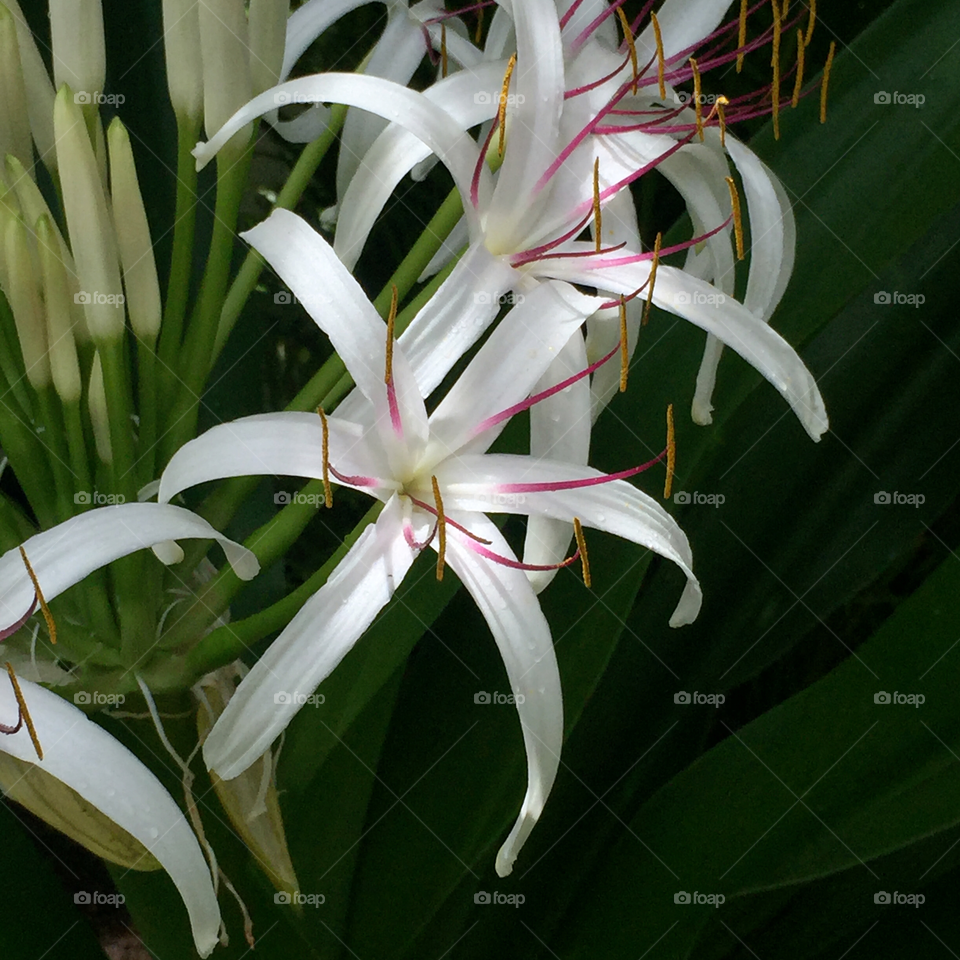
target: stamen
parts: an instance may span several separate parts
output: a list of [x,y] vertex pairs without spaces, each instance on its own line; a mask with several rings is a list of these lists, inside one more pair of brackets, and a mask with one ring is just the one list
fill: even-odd
[[54,619],[44,597],[36,575],[28,559],[25,551],[22,545],[19,548],[21,556],[34,589],[36,598],[39,603],[43,616],[47,626],[51,643],[56,645],[57,639],[57,633]]
[[667,422],[667,469],[665,481],[663,498],[668,501],[671,495],[673,479],[675,474],[676,456],[675,430],[674,426],[673,405],[671,402],[667,408],[666,418]]
[[810,44],[812,37],[816,20],[816,0],[808,0],[809,12],[809,16],[807,29],[804,41],[804,45],[806,46]]
[[797,32],[797,70],[791,104],[792,108],[796,108],[798,104],[803,81],[805,53],[805,45],[803,31],[798,29]]
[[398,291],[397,286],[393,283],[392,288],[391,305],[387,320],[387,334],[384,383],[389,386],[392,382],[392,364],[395,320],[396,319],[398,303]]
[[697,131],[700,141],[704,142],[701,87],[700,75],[696,59],[691,57],[689,60],[693,76],[696,122]]
[[729,100],[721,94],[716,101],[716,108],[718,116],[721,142],[721,147],[724,148],[725,144],[726,122],[724,109],[727,104],[729,104]]
[[446,40],[446,30],[445,21],[441,23],[441,72],[442,78],[446,78],[448,73],[448,62]]
[[480,4],[478,11],[477,25],[475,35],[475,44],[480,45],[481,41],[484,17],[484,7]]
[[38,759],[43,760],[43,751],[27,706],[11,663],[7,661],[6,666],[8,674],[18,706],[19,716],[17,725],[11,730],[4,728],[4,732],[16,733],[20,728],[21,723],[25,722]]
[[322,479],[324,490],[325,505],[327,509],[332,508],[332,488],[329,479],[330,466],[329,461],[329,431],[327,419],[322,407],[318,407],[317,412],[321,420],[322,428]]
[[[479,544],[490,545],[493,541],[487,540],[472,532],[464,526],[450,518],[444,517],[444,522],[463,534],[467,537]],[[412,503],[439,518],[438,508],[407,494]]]
[[735,238],[736,242],[737,260],[744,260],[744,243],[739,196],[735,181],[729,176],[725,178],[729,189],[733,214]]
[[662,37],[658,20],[655,13],[651,12],[651,21],[654,31],[656,44],[658,81],[659,87],[659,95],[661,100],[666,100],[666,93],[664,77],[665,71],[665,64]]
[[592,582],[586,544],[581,522],[578,517],[574,517],[574,530],[582,567],[582,572],[584,584],[588,589],[592,587]]
[[625,392],[627,388],[627,384],[629,365],[629,357],[626,303],[623,295],[621,295],[619,305],[620,335],[620,351],[621,361],[620,382],[619,389],[621,393]]
[[745,54],[744,49],[746,41],[748,5],[749,0],[741,0],[739,20],[738,51],[736,61],[736,71],[738,74],[741,72]]
[[431,477],[437,516],[438,556],[436,576],[438,581],[443,581],[446,543],[446,521],[441,494],[436,476]]
[[785,20],[787,17],[789,5],[789,0],[782,0],[781,16]]
[[600,253],[602,249],[602,215],[600,206],[599,187],[599,156],[595,160],[593,172],[593,210],[595,241],[596,252]]
[[616,12],[620,20],[625,40],[628,45],[632,67],[633,77],[632,94],[636,96],[638,89],[639,74],[637,53],[633,35],[628,21],[622,7],[617,7]]
[[650,275],[649,280],[649,289],[647,301],[641,323],[642,326],[646,326],[648,322],[653,299],[654,289],[660,253],[662,238],[662,234],[658,232],[655,242]]
[[772,118],[775,139],[779,140],[780,135],[779,124],[780,90],[780,50],[781,28],[781,10],[776,0],[771,0],[773,15],[773,25],[772,58],[771,63],[773,70],[772,97]]
[[503,81],[498,109],[499,140],[498,147],[498,153],[502,157],[504,151],[505,139],[505,123],[508,92],[513,70],[514,70],[517,60],[517,56],[515,52],[509,60]]
[[835,41],[831,41],[829,50],[822,77],[821,86],[820,109],[820,120],[821,124],[826,122],[827,97],[829,77],[836,46]]

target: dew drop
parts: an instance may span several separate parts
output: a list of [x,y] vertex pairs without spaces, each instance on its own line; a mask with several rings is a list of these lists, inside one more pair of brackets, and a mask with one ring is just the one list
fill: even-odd
[[152,840],[158,839],[159,835],[159,830],[156,828],[150,828],[147,832],[148,837]]

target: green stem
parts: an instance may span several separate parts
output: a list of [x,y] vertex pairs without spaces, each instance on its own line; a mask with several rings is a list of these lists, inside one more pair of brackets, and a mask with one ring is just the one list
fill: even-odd
[[114,478],[113,494],[122,494],[128,499],[136,499],[137,485],[135,469],[135,451],[132,425],[133,407],[132,388],[123,335],[114,339],[102,341],[97,344],[101,359],[113,458],[112,471]]
[[5,296],[0,293],[0,372],[6,382],[5,395],[9,392],[20,407],[20,412],[32,420],[34,414],[34,408],[23,365],[19,337],[16,331],[15,320]]
[[282,629],[299,611],[302,607],[326,582],[330,575],[369,524],[375,521],[383,505],[377,502],[347,536],[340,546],[316,572],[296,590],[264,611],[240,621],[215,629],[202,639],[186,658],[186,682],[190,683],[212,670],[230,663],[241,657],[251,645],[271,633]]
[[74,514],[73,497],[76,480],[68,464],[69,455],[64,439],[64,428],[57,396],[52,386],[48,385],[37,392],[44,432],[42,441],[50,462],[54,479],[56,504],[60,520],[65,520]]
[[[4,452],[19,482],[42,529],[50,528],[57,522],[54,504],[54,485],[48,459],[36,435],[19,412],[12,409],[6,402],[0,401],[0,437]],[[8,385],[0,380],[0,398],[8,392]]]
[[138,338],[137,345],[138,367],[138,390],[140,425],[138,446],[139,452],[139,476],[141,482],[148,482],[154,478],[157,438],[157,393],[158,389],[157,372],[156,340],[150,341]]
[[[319,165],[336,139],[345,119],[347,108],[342,105],[335,105],[332,111],[329,125],[320,137],[305,147],[284,186],[277,197],[274,208],[292,209],[297,204]],[[225,299],[220,317],[213,354],[215,360],[219,355],[251,293],[255,288],[265,263],[262,257],[251,248]]]
[[76,482],[76,489],[80,491],[92,491],[91,477],[83,428],[82,413],[79,399],[74,401],[63,403],[65,427],[71,466]]

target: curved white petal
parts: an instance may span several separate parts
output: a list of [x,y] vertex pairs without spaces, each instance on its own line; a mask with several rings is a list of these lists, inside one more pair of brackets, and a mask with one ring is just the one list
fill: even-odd
[[[448,168],[462,196],[468,197],[479,154],[477,144],[459,128],[455,120],[420,94],[384,79],[358,74],[326,73],[288,81],[260,94],[235,113],[207,143],[200,143],[193,152],[197,160],[197,169],[202,169],[234,134],[248,123],[286,103],[336,102],[363,109],[408,128],[423,140]],[[481,190],[490,191],[489,170],[484,164],[481,169]],[[476,217],[476,212],[468,202],[464,210],[468,217]]]
[[[667,0],[657,13],[662,35],[664,56],[667,60],[697,45],[720,25],[726,12],[730,6],[730,0]],[[635,40],[638,56],[642,63],[656,56],[656,45],[652,26],[648,26]]]
[[[259,563],[250,551],[223,536],[199,516],[185,509],[167,504],[130,503],[92,509],[28,539],[22,545],[47,600],[52,599],[102,566],[136,551],[169,541],[194,538],[218,540],[238,576],[249,580],[259,571]],[[34,599],[34,588],[25,568],[19,548],[13,548],[0,557],[0,617],[5,625],[14,624],[29,609]]]
[[[64,783],[135,838],[159,861],[173,880],[188,911],[196,948],[202,957],[207,957],[216,947],[221,918],[209,870],[196,838],[179,808],[154,774],[131,752],[78,709],[44,688],[21,678],[20,685],[43,750],[43,761],[38,760],[26,728],[10,736],[0,736],[0,751],[32,764]],[[0,682],[0,717],[4,723],[16,723],[18,707],[9,683]]]
[[[295,476],[318,479],[323,477],[323,432],[320,418],[315,414],[296,412],[280,412],[247,417],[218,425],[181,447],[170,460],[161,477],[158,499],[161,503],[169,501],[180,492],[201,483],[233,477],[262,475]],[[328,417],[329,461],[341,474],[383,479],[389,476],[389,465],[371,449],[369,433],[360,425]],[[364,491],[385,499],[390,495],[387,490],[365,486]],[[335,475],[330,474],[331,483],[340,483]]]
[[[584,378],[533,406],[530,412],[531,456],[578,464],[587,464],[591,430],[591,391],[588,378]],[[523,556],[524,563],[535,565],[559,564],[566,556],[573,535],[570,522],[539,516],[530,516],[527,523]],[[544,391],[586,368],[587,364],[585,343],[581,336],[575,334],[570,338],[534,389],[535,393]],[[537,594],[545,589],[557,574],[558,570],[546,571],[527,571],[527,577]]]
[[[503,659],[520,718],[528,765],[527,789],[518,819],[497,855],[496,870],[500,877],[509,875],[519,852],[539,818],[556,777],[563,738],[562,694],[558,668],[548,625],[534,593],[522,572],[500,565],[475,553],[463,536],[450,536],[447,541],[446,558],[486,619]],[[511,549],[494,524],[485,517],[457,517],[469,530],[491,542],[490,549],[508,558],[514,558]]]
[[[375,524],[365,530],[321,589],[307,602],[243,680],[204,743],[203,752],[207,766],[225,780],[238,776],[260,757],[293,718],[305,700],[334,669],[390,599],[419,553],[408,546],[403,534],[403,510],[398,496],[389,501]],[[412,531],[420,543],[429,535],[429,524],[422,523]]]
[[327,334],[361,392],[373,404],[378,432],[395,470],[401,472],[419,457],[428,434],[426,411],[414,376],[401,348],[393,350],[392,375],[402,429],[401,437],[394,428],[384,380],[387,328],[359,285],[339,260],[328,243],[302,219],[291,211],[276,209],[267,220],[241,235],[261,254],[290,288],[320,328]]
[[489,511],[493,502],[498,512],[544,516],[569,522],[576,516],[584,526],[603,530],[642,545],[677,564],[687,577],[688,582],[670,622],[673,627],[693,621],[699,611],[701,596],[699,584],[692,570],[692,555],[686,536],[673,518],[654,500],[623,479],[565,490],[533,491],[516,489],[517,484],[543,484],[604,477],[601,472],[585,466],[512,455],[461,456],[444,464],[436,471],[443,492],[444,504],[449,511]]
[[320,36],[327,28],[347,13],[369,3],[373,0],[308,0],[290,15],[287,25],[283,65],[280,78],[286,79],[299,59],[316,38]]
[[457,256],[469,242],[469,228],[466,218],[461,218],[441,245],[437,252],[424,269],[418,278],[418,283],[424,283],[441,270]]

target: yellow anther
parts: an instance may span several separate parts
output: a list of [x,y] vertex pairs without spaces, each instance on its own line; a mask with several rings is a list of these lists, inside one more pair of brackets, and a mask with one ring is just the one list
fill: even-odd
[[820,122],[825,124],[826,120],[828,85],[830,72],[835,52],[835,42],[831,41],[829,50],[822,77],[821,85],[820,108]]
[[784,20],[787,18],[789,5],[789,0],[782,0],[781,16]]
[[438,557],[436,575],[438,582],[443,580],[446,544],[446,523],[442,498],[436,476],[431,477],[437,515]]
[[318,407],[317,412],[320,418],[322,426],[322,479],[324,490],[325,505],[327,509],[332,508],[332,488],[329,479],[329,433],[328,422],[322,407]]
[[662,234],[658,232],[655,241],[650,275],[649,280],[649,288],[647,300],[642,319],[641,324],[644,327],[648,322],[653,299],[656,276],[658,267],[660,250],[662,239]]
[[619,389],[621,393],[626,391],[627,387],[629,364],[629,353],[627,323],[627,316],[625,300],[623,295],[621,295],[619,305],[620,335],[620,357],[621,361],[620,382]]
[[53,645],[57,643],[57,633],[54,619],[44,597],[37,577],[28,559],[25,551],[22,545],[19,548],[21,556],[29,577],[34,588],[35,594],[43,616],[47,625],[50,641]]
[[693,76],[696,123],[698,135],[701,142],[704,142],[704,135],[702,109],[702,98],[700,74],[696,60],[692,56],[689,60]]
[[798,29],[797,32],[797,70],[791,104],[793,108],[797,107],[802,87],[804,70],[805,50],[803,35],[803,31]]
[[478,9],[477,25],[475,35],[475,41],[478,46],[481,42],[484,16],[484,7],[480,6]]
[[744,49],[746,41],[748,5],[748,0],[741,0],[739,19],[738,50],[736,64],[736,72],[741,73],[744,58]]
[[726,120],[725,119],[725,106],[729,104],[729,100],[721,94],[717,99],[716,104],[720,131],[721,147],[725,147]]
[[575,535],[580,557],[584,584],[588,588],[592,588],[592,582],[586,543],[581,522],[578,517],[574,517],[574,527]]
[[670,499],[675,472],[676,460],[676,447],[673,408],[673,403],[668,405],[666,414],[667,430],[667,469],[664,487],[664,492],[663,496],[666,501]]
[[807,29],[804,41],[804,45],[806,46],[810,44],[812,37],[816,20],[816,0],[808,0],[809,12],[809,16]]
[[448,73],[448,61],[446,39],[446,29],[445,22],[441,22],[441,74],[443,78],[446,78]]
[[744,260],[744,243],[741,214],[740,201],[736,184],[733,178],[729,176],[725,178],[729,189],[733,215],[737,257],[738,260]]
[[499,137],[498,150],[498,154],[502,157],[504,151],[505,139],[505,129],[506,109],[509,87],[513,71],[517,61],[517,56],[515,52],[509,60],[502,85],[498,110]]
[[394,331],[397,312],[398,300],[398,290],[395,284],[392,287],[391,305],[387,320],[387,334],[385,358],[385,373],[384,380],[385,384],[389,386],[392,381],[392,363],[394,339]]
[[12,664],[7,661],[6,666],[8,674],[18,706],[19,714],[25,723],[39,760],[43,760],[43,751],[26,703],[21,690]]
[[593,208],[595,243],[596,253],[600,253],[602,246],[602,216],[600,204],[599,187],[599,158],[595,158],[593,173]]
[[773,70],[772,97],[772,112],[773,126],[775,139],[779,139],[780,135],[779,122],[780,94],[780,51],[781,29],[781,10],[776,0],[771,0],[773,15],[773,25],[772,58],[771,63]]
[[659,94],[661,100],[665,100],[666,96],[665,82],[664,78],[665,70],[665,66],[662,37],[658,20],[655,14],[651,12],[651,21],[654,31],[657,55]]
[[622,7],[618,7],[616,12],[619,17],[625,40],[629,49],[633,74],[632,94],[636,96],[638,89],[639,71],[637,53],[633,35],[628,21]]

